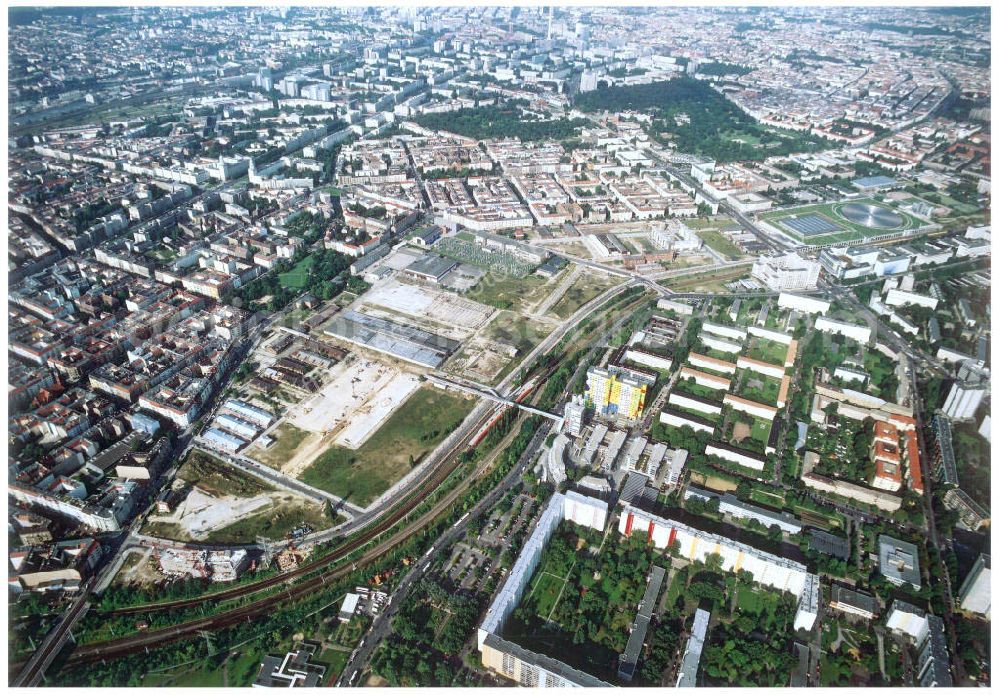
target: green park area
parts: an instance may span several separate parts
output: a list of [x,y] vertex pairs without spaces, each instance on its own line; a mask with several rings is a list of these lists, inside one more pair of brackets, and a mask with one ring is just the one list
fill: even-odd
[[478,661],[478,654],[464,650],[470,636],[475,634],[475,628],[481,612],[485,607],[479,597],[454,591],[452,587],[436,579],[424,578],[406,594],[392,623],[392,631],[379,645],[370,662],[372,671],[383,683],[394,687],[444,685],[452,683],[464,660],[474,664]]
[[512,101],[503,104],[461,109],[446,113],[426,113],[412,119],[419,125],[432,130],[444,131],[479,140],[486,139],[500,139],[514,137],[523,141],[564,140],[574,137],[579,129],[588,124],[586,120],[565,118],[549,120],[532,120],[526,116],[518,104]]
[[309,276],[309,270],[314,262],[314,257],[310,255],[305,257],[294,266],[290,271],[279,274],[279,280],[282,287],[300,290],[305,288],[308,282]]
[[751,437],[755,440],[766,445],[770,435],[772,424],[771,422],[760,418],[754,418],[753,425],[751,431]]
[[777,379],[747,370],[742,370],[738,383],[738,387],[735,391],[735,395],[766,405],[775,406],[779,395],[781,382]]
[[304,472],[301,479],[308,484],[330,492],[362,506],[368,505],[417,465],[453,430],[458,426],[474,406],[474,401],[468,397],[447,393],[430,386],[424,386],[414,393],[362,446],[355,450],[335,446],[322,453]]
[[700,670],[707,686],[782,686],[788,684],[788,675],[796,664],[791,648],[795,600],[794,596],[765,589],[745,576],[723,575],[703,570],[692,577],[688,592],[713,603],[713,622],[702,655]]
[[784,365],[788,350],[788,346],[780,342],[754,336],[751,339],[747,353],[747,357],[772,364],[782,366]]
[[619,111],[626,110],[640,111],[651,116],[650,133],[660,141],[669,141],[680,151],[697,154],[722,162],[752,159],[759,160],[772,156],[816,150],[824,146],[823,140],[815,136],[768,127],[760,124],[705,81],[682,76],[673,79],[637,85],[624,85],[598,89],[577,95],[573,105],[585,112]]
[[[820,659],[817,685],[824,687],[851,686],[883,686],[892,684],[899,685],[904,683],[903,677],[904,657],[903,651],[894,640],[887,639],[883,641],[882,657],[880,661],[878,639],[873,632],[832,617],[823,620],[821,627],[822,649]],[[884,664],[885,676],[883,680],[880,662]]]

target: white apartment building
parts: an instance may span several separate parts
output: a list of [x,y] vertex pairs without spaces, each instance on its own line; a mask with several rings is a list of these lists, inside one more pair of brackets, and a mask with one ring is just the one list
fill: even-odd
[[824,314],[830,309],[830,302],[785,292],[780,292],[778,299],[778,306],[781,308],[791,309],[812,314]]
[[816,329],[823,332],[843,335],[862,343],[867,343],[871,337],[871,329],[867,326],[846,323],[830,319],[823,317],[819,317],[814,324]]
[[794,253],[787,253],[778,257],[759,258],[752,267],[751,276],[773,291],[797,290],[814,289],[817,284],[821,267],[819,262],[802,258]]
[[986,394],[986,390],[982,388],[969,388],[957,382],[953,384],[943,407],[944,413],[954,420],[967,420],[972,418]]

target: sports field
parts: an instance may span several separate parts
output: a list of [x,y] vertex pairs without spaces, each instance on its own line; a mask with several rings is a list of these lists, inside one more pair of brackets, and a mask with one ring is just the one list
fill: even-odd
[[[904,210],[897,209],[886,203],[881,203],[872,198],[862,198],[831,203],[815,204],[763,213],[760,218],[790,238],[807,245],[821,245],[839,242],[844,242],[916,230],[924,223]],[[847,206],[874,206],[879,209],[879,217],[886,220],[886,226],[871,227],[848,219],[853,208]]]

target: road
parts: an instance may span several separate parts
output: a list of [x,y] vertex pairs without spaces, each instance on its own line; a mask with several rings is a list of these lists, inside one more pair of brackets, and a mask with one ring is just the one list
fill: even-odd
[[[385,518],[363,532],[359,537],[340,546],[327,556],[302,565],[294,570],[259,581],[194,598],[126,608],[114,612],[120,614],[180,609],[209,601],[218,602],[251,595],[306,575],[313,575],[284,591],[208,617],[85,647],[77,650],[71,658],[76,661],[110,658],[185,638],[204,630],[220,629],[265,614],[283,601],[292,600],[352,570],[346,567],[326,568],[377,538],[403,520],[419,505],[423,498],[419,492],[436,490],[459,465],[458,453],[464,450],[470,430],[475,431],[496,415],[496,407],[480,409],[486,413],[478,422],[464,421],[460,428],[467,427],[444,458],[452,462],[432,469],[421,489],[414,491]],[[603,293],[577,311],[533,351],[522,364],[529,364],[534,357],[551,349],[573,326],[591,315],[592,310],[633,284],[624,283]],[[373,561],[389,550],[410,537],[434,519],[431,513],[445,508],[440,503],[416,522],[409,524],[403,532],[391,537],[366,553],[354,566]],[[444,498],[452,502],[472,483],[467,479]],[[499,385],[498,392],[508,393],[514,378],[513,373]],[[367,523],[363,515],[353,522]],[[320,569],[325,571],[314,575]]]
[[[47,668],[62,649],[70,635],[70,629],[83,614],[85,605],[89,607],[89,597],[97,586],[105,587],[110,580],[109,574],[120,566],[119,553],[134,545],[134,530],[143,513],[136,515],[123,530],[117,541],[108,545],[98,573],[83,585],[73,602],[64,614],[64,622],[46,636],[45,640],[32,658],[11,682],[29,684],[41,681]],[[236,367],[258,344],[264,330],[272,321],[279,320],[287,312],[287,308],[253,327],[247,335],[232,347],[235,358],[229,371],[214,387],[207,402],[211,403],[215,401],[234,372]],[[151,485],[145,497],[147,503],[152,500],[162,485],[173,477],[179,463],[190,449],[197,423],[193,423],[178,434],[174,442],[174,450],[171,455],[174,465],[159,476]]]
[[[321,591],[327,583],[342,578],[355,570],[377,560],[387,552],[419,533],[443,513],[452,508],[478,477],[474,475],[464,479],[417,519],[407,524],[401,533],[386,538],[352,562],[326,569],[331,565],[378,538],[398,522],[407,519],[412,508],[402,508],[388,520],[363,537],[343,545],[324,558],[302,565],[294,571],[270,577],[250,586],[251,591],[245,591],[246,587],[236,587],[211,595],[211,600],[220,601],[258,592],[263,588],[282,587],[276,592],[239,606],[163,628],[132,634],[122,638],[82,646],[76,649],[70,659],[70,663],[78,664],[118,657],[171,643],[271,614],[282,603],[299,599]],[[427,487],[431,490],[438,489],[462,459],[455,455],[456,466],[439,472]],[[202,603],[205,597],[160,603],[176,608]],[[141,606],[112,612],[118,615],[149,611],[148,607]],[[305,575],[309,577],[292,585],[288,579]],[[417,498],[417,505],[423,500],[422,496]]]
[[539,416],[561,423],[563,417],[511,399],[497,394],[493,388],[476,382],[449,374],[439,373],[428,375],[428,380],[432,383],[446,389],[454,389],[510,407],[514,407]]
[[[390,631],[392,618],[410,586],[424,574],[437,554],[444,552],[455,541],[465,533],[465,529],[486,510],[492,508],[500,497],[505,494],[516,484],[544,441],[551,428],[551,422],[544,422],[533,436],[514,469],[480,502],[433,546],[434,552],[430,552],[410,570],[393,595],[383,613],[378,616],[359,647],[353,654],[337,682],[338,688],[353,685],[377,647]],[[604,330],[593,345],[602,344],[633,317],[625,315]],[[505,442],[495,449],[494,457],[507,446]],[[567,389],[575,382],[572,378],[567,381]],[[516,430],[512,430],[505,441],[509,440]],[[581,362],[579,369],[585,365]]]
[[[530,366],[536,358],[552,349],[569,331],[577,326],[583,319],[587,318],[599,307],[608,300],[635,285],[637,281],[633,279],[610,288],[582,306],[547,336],[521,361],[521,365]],[[511,389],[523,367],[514,370],[498,384],[495,391],[507,397],[511,397]]]

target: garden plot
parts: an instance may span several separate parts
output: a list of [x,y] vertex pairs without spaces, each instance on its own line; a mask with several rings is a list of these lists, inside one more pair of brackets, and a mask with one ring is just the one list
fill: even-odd
[[442,238],[435,247],[438,252],[459,261],[488,269],[492,272],[522,278],[531,273],[537,265],[523,261],[512,253],[493,249],[487,249],[471,240],[460,236]]
[[465,339],[483,325],[493,313],[493,308],[459,296],[451,292],[431,287],[409,284],[393,279],[374,286],[361,297],[358,304],[374,315],[380,315],[379,309],[389,310],[385,318],[398,319],[399,314],[417,319],[422,328],[444,330],[459,339]]
[[333,378],[314,396],[295,407],[288,416],[294,427],[314,433],[337,433],[337,443],[354,449],[360,446],[373,431],[419,387],[418,377],[400,371],[382,362],[355,356],[335,366],[330,372]]

